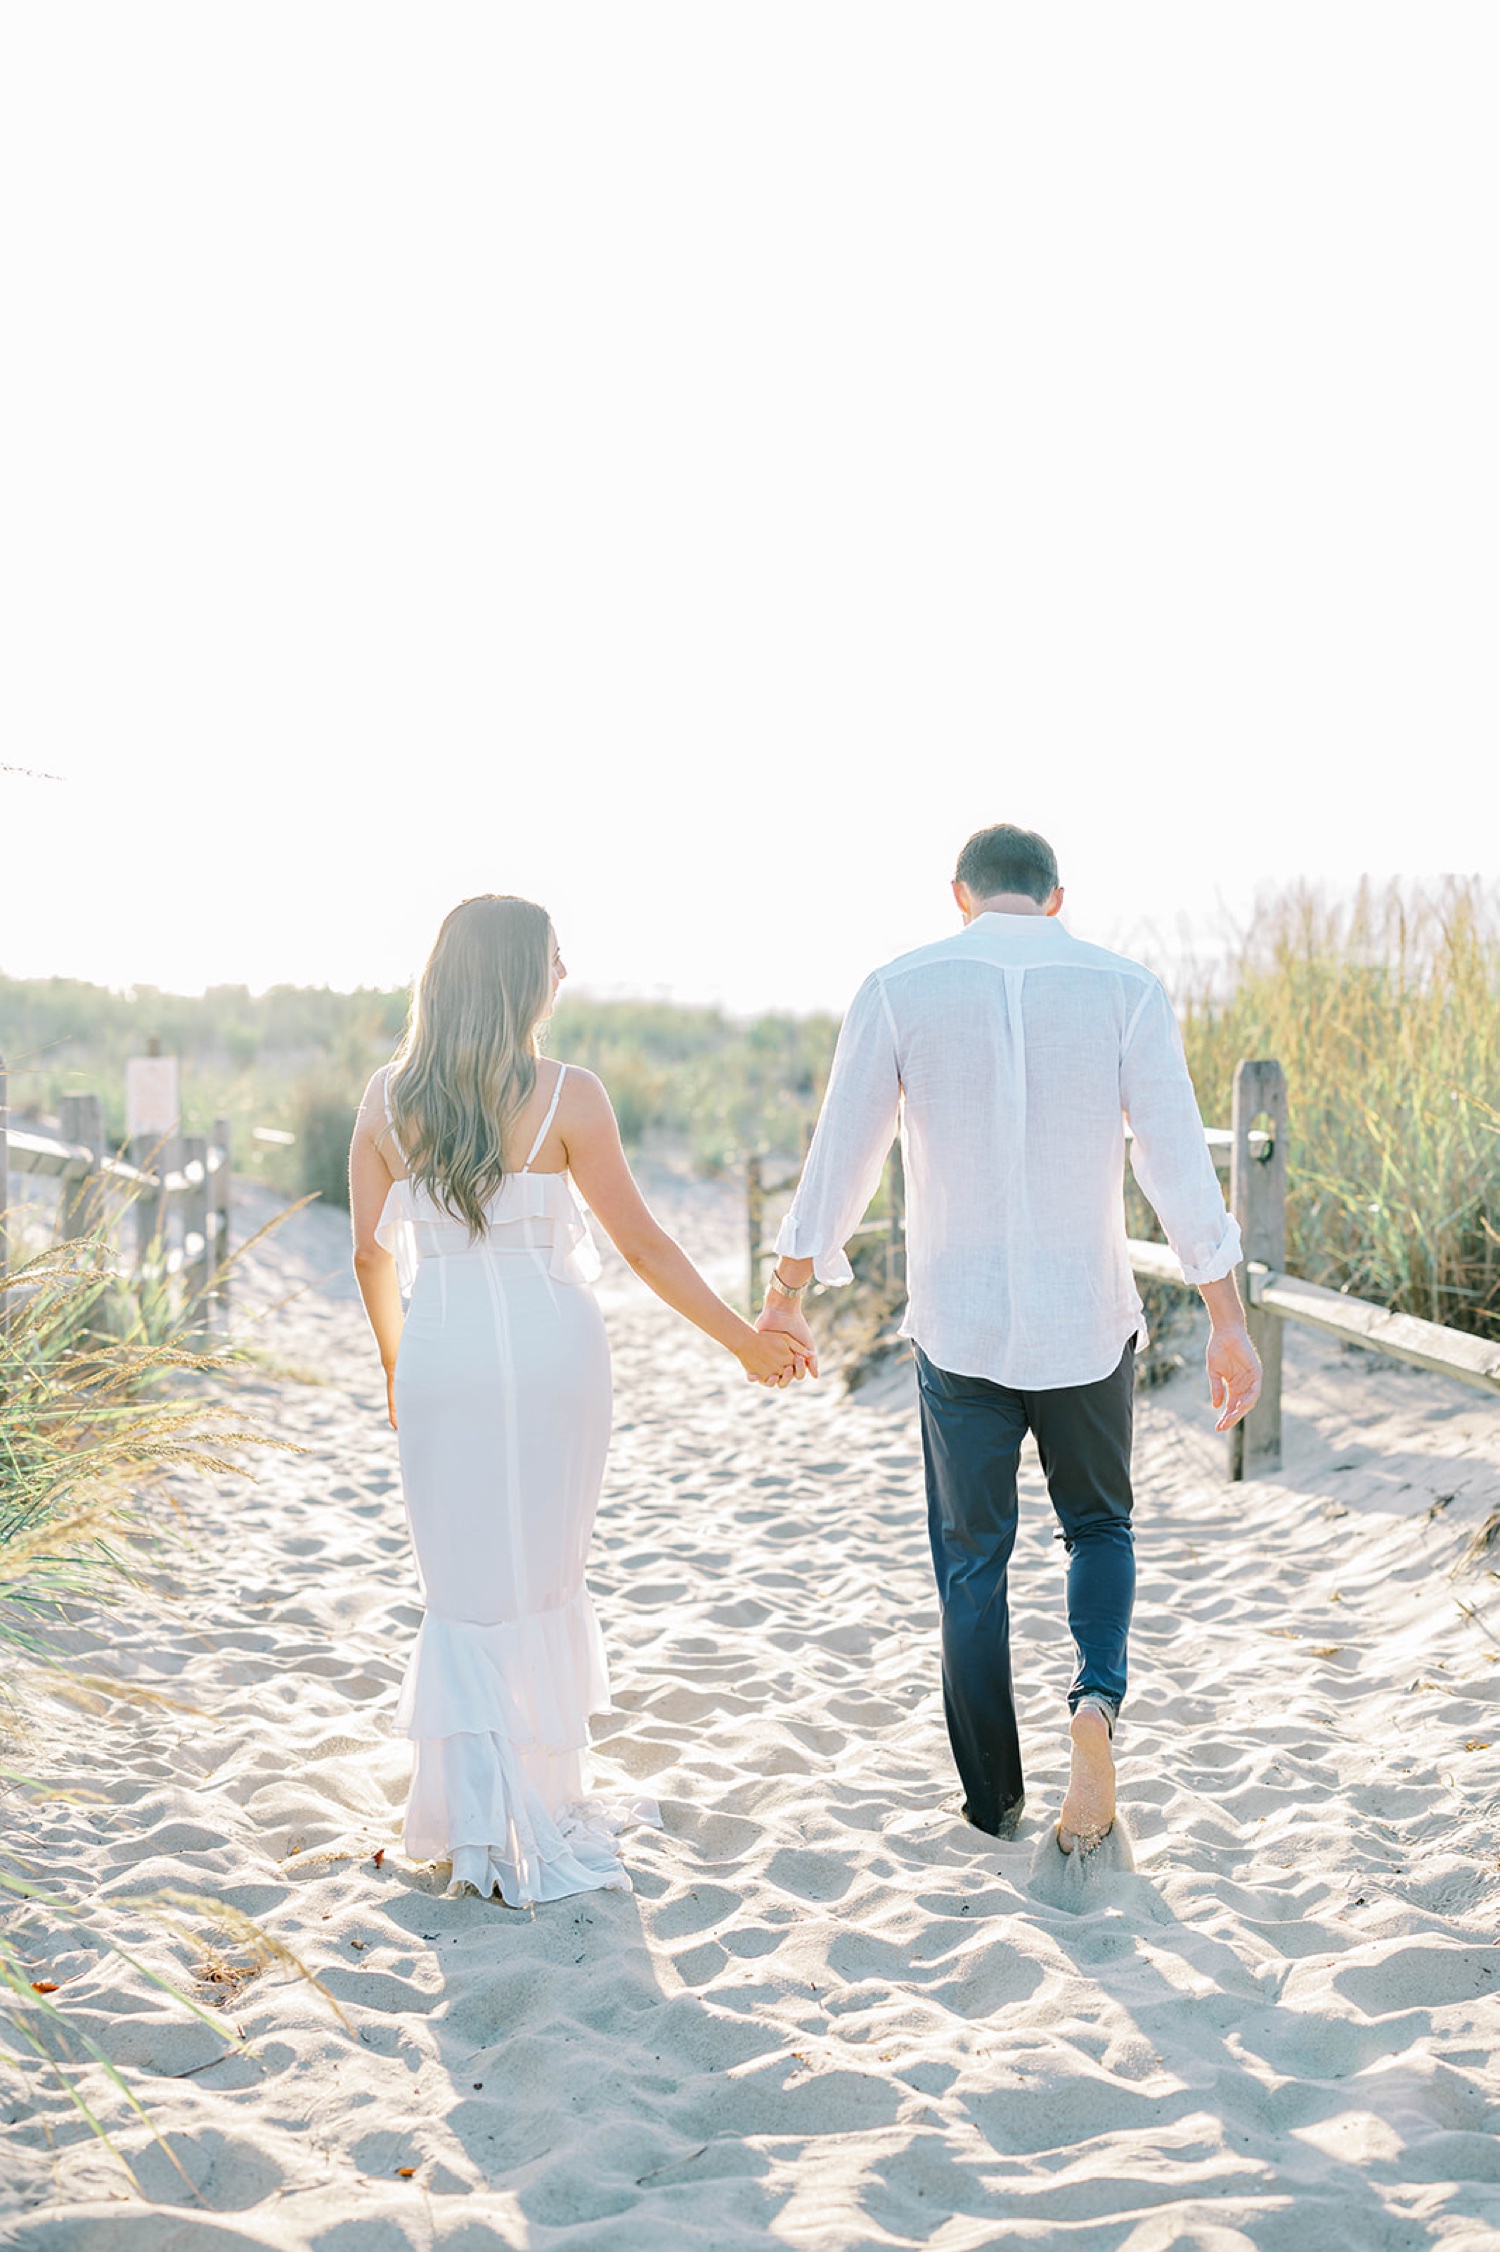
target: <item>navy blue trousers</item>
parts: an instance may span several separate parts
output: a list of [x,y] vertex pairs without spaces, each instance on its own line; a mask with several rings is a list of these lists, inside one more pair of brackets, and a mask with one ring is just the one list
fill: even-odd
[[1126,1690],[1127,1641],[1135,1587],[1130,1470],[1135,1350],[1131,1341],[1112,1375],[1088,1385],[1027,1392],[941,1370],[916,1349],[931,1549],[942,1612],[942,1673],[947,1726],[969,1821],[992,1835],[1010,1834],[1024,1802],[1024,1781],[1010,1667],[1007,1570],[1017,1531],[1017,1465],[1024,1435],[1032,1431],[1068,1555],[1067,1612],[1078,1660],[1068,1699],[1071,1710],[1087,1695],[1116,1712]]

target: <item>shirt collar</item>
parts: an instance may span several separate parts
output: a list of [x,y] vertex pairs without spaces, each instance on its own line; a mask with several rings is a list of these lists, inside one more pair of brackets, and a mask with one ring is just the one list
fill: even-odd
[[1042,934],[1056,935],[1065,931],[1059,917],[1040,915],[1035,916],[989,911],[976,917],[963,928],[963,935],[978,934],[985,937],[1006,940],[1017,938],[1024,943]]

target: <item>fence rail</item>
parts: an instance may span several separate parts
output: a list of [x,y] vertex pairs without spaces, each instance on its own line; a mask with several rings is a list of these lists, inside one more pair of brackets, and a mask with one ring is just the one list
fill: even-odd
[[[765,1266],[776,1257],[774,1240],[767,1239],[765,1231],[765,1200],[796,1186],[797,1173],[776,1182],[765,1179],[763,1153],[752,1153],[746,1163],[749,1302],[753,1315],[763,1291]],[[900,1145],[896,1142],[889,1153],[884,1179],[887,1207],[887,1217],[863,1224],[854,1230],[848,1242],[879,1235],[886,1239],[886,1281],[890,1287],[900,1287],[905,1281],[905,1212],[904,1173]]]
[[[1351,1346],[1385,1355],[1493,1394],[1500,1393],[1500,1343],[1396,1311],[1286,1273],[1287,1091],[1283,1068],[1273,1059],[1246,1059],[1235,1070],[1232,1125],[1204,1130],[1215,1164],[1229,1166],[1229,1205],[1240,1224],[1244,1257],[1238,1272],[1249,1330],[1262,1360],[1263,1386],[1259,1403],[1228,1436],[1228,1476],[1232,1481],[1274,1472],[1282,1462],[1282,1339],[1287,1321],[1323,1330]],[[760,1297],[763,1266],[774,1247],[765,1241],[765,1198],[793,1184],[766,1182],[761,1159],[751,1158],[747,1171],[751,1301]],[[887,1277],[904,1278],[904,1210],[899,1143],[893,1150],[888,1217],[855,1232],[888,1236]],[[1136,1276],[1187,1289],[1180,1263],[1167,1245],[1130,1237],[1127,1247]]]
[[0,1283],[8,1273],[12,1174],[52,1179],[59,1183],[55,1241],[111,1232],[124,1207],[134,1207],[134,1255],[131,1270],[142,1279],[182,1278],[190,1313],[200,1324],[227,1307],[232,1165],[230,1120],[216,1117],[212,1136],[138,1137],[125,1157],[106,1147],[101,1100],[96,1094],[63,1097],[60,1135],[40,1134],[9,1126],[6,1066],[0,1057]]
[[[1287,1273],[1273,1271],[1259,1261],[1245,1264],[1247,1306],[1321,1330],[1350,1344],[1398,1359],[1489,1392],[1500,1392],[1500,1344],[1420,1318],[1400,1313]],[[1186,1287],[1179,1262],[1167,1246],[1129,1238],[1133,1270],[1143,1278]]]

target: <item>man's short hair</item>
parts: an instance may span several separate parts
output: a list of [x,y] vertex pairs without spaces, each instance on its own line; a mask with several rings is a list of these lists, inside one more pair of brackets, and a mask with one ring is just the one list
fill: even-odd
[[1037,833],[1008,824],[998,824],[973,834],[960,852],[955,874],[978,899],[1009,893],[1020,894],[1044,904],[1059,882],[1056,856],[1047,841]]

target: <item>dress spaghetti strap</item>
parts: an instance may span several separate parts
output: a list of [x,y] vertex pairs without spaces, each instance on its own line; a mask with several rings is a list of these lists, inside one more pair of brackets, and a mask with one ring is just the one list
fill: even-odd
[[550,1105],[521,1172],[528,1173],[541,1150],[556,1114],[567,1068],[566,1063],[559,1063],[558,1075]]

